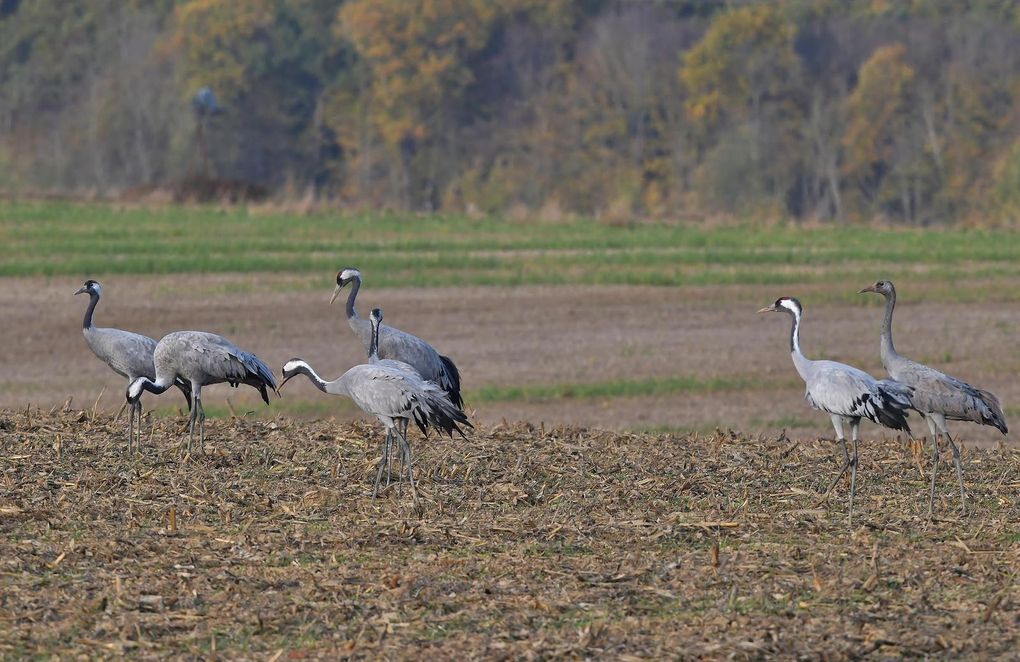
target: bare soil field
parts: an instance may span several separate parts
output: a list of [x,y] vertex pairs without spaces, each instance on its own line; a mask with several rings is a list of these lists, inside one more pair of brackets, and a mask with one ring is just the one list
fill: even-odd
[[[803,388],[788,357],[788,319],[753,313],[781,295],[798,295],[807,307],[802,341],[808,356],[846,361],[879,375],[878,334],[882,312],[880,297],[861,295],[858,304],[812,304],[812,297],[832,301],[833,284],[789,287],[729,286],[663,288],[611,286],[517,287],[374,289],[368,280],[358,303],[364,316],[374,305],[384,308],[387,323],[422,336],[455,359],[460,368],[474,419],[488,424],[518,420],[630,430],[690,431],[735,430],[756,434],[833,435],[826,416],[812,411],[803,400]],[[139,331],[157,338],[172,330],[187,328],[219,332],[262,357],[275,371],[289,358],[300,356],[332,378],[363,359],[362,349],[346,325],[341,301],[327,306],[333,284],[327,275],[232,275],[121,276],[106,278],[96,323]],[[33,404],[46,408],[73,398],[74,406],[91,408],[101,393],[100,410],[115,412],[123,402],[124,382],[91,355],[79,332],[86,299],[70,295],[81,283],[67,278],[6,278],[0,288],[0,368],[0,406],[17,409]],[[1020,399],[1019,306],[1002,303],[925,303],[927,290],[923,284],[902,283],[895,331],[899,350],[999,394],[1011,418]],[[361,414],[343,400],[325,398],[308,383],[287,388],[284,399],[264,409],[253,391],[219,386],[208,389],[207,406],[230,401],[234,409],[271,417],[279,412],[316,418],[360,419]],[[581,384],[619,384],[613,396],[593,397],[540,397],[528,396],[527,387]],[[724,383],[712,391],[643,392],[628,385],[680,377]],[[1003,438],[993,429],[956,423],[952,429],[967,443],[994,444]],[[524,387],[523,397],[470,397],[485,387]],[[183,407],[180,397],[146,398],[146,407]],[[853,292],[868,282],[838,285],[840,293]],[[866,437],[885,436],[881,429],[866,424]]]
[[1019,449],[967,449],[964,454],[970,512],[960,518],[955,480],[948,465],[941,466],[935,522],[924,518],[929,464],[921,446],[891,441],[870,444],[863,452],[854,525],[846,525],[846,483],[820,504],[819,495],[839,467],[832,444],[777,436],[635,434],[572,427],[496,426],[479,429],[466,440],[414,439],[422,512],[414,512],[408,492],[394,483],[377,501],[369,498],[382,436],[377,425],[242,418],[209,420],[206,453],[181,458],[182,418],[151,418],[140,456],[123,455],[124,422],[92,411],[0,410],[0,658],[81,657],[244,659],[479,659],[585,658],[660,659],[670,657],[824,659],[895,658],[1014,659],[1020,646]]

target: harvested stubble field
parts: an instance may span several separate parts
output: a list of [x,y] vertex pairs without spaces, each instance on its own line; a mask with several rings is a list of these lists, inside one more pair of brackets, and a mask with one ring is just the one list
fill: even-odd
[[668,656],[825,658],[889,657],[1015,658],[1020,645],[1019,450],[1002,447],[964,451],[971,513],[960,519],[952,469],[942,465],[936,522],[924,520],[928,454],[904,441],[864,442],[855,526],[845,525],[845,484],[821,507],[816,496],[839,467],[832,443],[720,432],[709,436],[644,435],[576,428],[541,429],[522,424],[481,429],[466,440],[415,440],[417,477],[426,506],[421,517],[412,512],[409,495],[392,489],[374,502],[369,497],[381,437],[376,425],[243,418],[208,421],[207,454],[183,459],[178,452],[183,420],[156,417],[140,458],[123,456],[124,424],[100,412],[30,410],[0,412],[0,584],[0,657],[103,656],[295,659],[348,655],[359,658],[660,658]]

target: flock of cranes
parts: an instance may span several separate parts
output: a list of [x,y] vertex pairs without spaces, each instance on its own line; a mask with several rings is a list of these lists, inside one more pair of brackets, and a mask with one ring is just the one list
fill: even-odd
[[[262,360],[219,335],[197,331],[177,331],[158,340],[119,329],[94,327],[93,316],[103,290],[98,282],[89,279],[75,294],[88,293],[90,298],[83,325],[84,338],[96,356],[129,381],[125,398],[129,406],[128,451],[135,447],[135,420],[141,428],[141,396],[145,390],[158,395],[176,386],[185,396],[190,410],[188,448],[190,453],[197,425],[200,445],[204,445],[204,415],[201,387],[217,383],[246,384],[257,389],[268,405],[270,389],[277,394],[290,379],[302,374],[324,393],[349,397],[361,410],[379,419],[386,431],[372,494],[376,498],[384,473],[389,483],[391,450],[396,443],[401,464],[400,481],[406,475],[415,505],[419,506],[407,429],[412,421],[426,436],[431,429],[463,435],[472,426],[464,412],[460,374],[454,362],[421,338],[382,324],[383,312],[376,307],[366,321],[356,311],[356,300],[363,280],[359,269],[347,267],[338,272],[330,304],[351,284],[346,304],[347,322],[367,353],[368,361],[354,366],[332,382],[324,379],[304,360],[294,357],[282,367],[283,382],[278,387],[272,372]],[[948,430],[946,420],[968,421],[992,426],[1005,434],[1008,428],[997,396],[898,354],[892,340],[892,320],[897,294],[892,282],[882,280],[859,291],[882,294],[887,300],[879,353],[890,378],[878,380],[862,370],[835,361],[807,359],[799,343],[804,306],[795,298],[783,297],[757,312],[777,312],[791,315],[790,349],[794,366],[806,385],[806,398],[810,405],[829,414],[844,456],[843,466],[825,493],[826,497],[850,470],[848,521],[852,522],[858,464],[861,418],[911,435],[907,412],[916,410],[928,423],[934,449],[928,515],[932,517],[939,452],[938,437],[943,436],[952,449],[964,512],[966,503],[959,449]],[[843,426],[850,426],[852,454],[848,448]]]
[[[993,426],[1005,435],[1008,430],[999,400],[995,395],[932,368],[898,355],[892,341],[892,319],[896,301],[895,286],[884,279],[858,291],[880,293],[886,298],[886,311],[881,333],[880,357],[890,379],[877,380],[862,370],[834,361],[807,359],[801,351],[799,337],[803,305],[795,298],[783,297],[757,312],[779,312],[792,315],[790,350],[795,367],[806,385],[806,399],[814,408],[829,413],[846,462],[826,493],[830,492],[849,468],[851,472],[851,486],[847,520],[852,522],[858,460],[859,424],[865,418],[890,429],[911,432],[907,419],[907,410],[917,411],[927,420],[932,435],[933,461],[927,516],[932,517],[937,467],[939,459],[938,432],[943,435],[952,448],[961,495],[961,509],[966,512],[966,501],[959,450],[946,428],[946,420],[968,421]],[[843,430],[844,423],[850,424],[853,456],[848,451]]]
[[459,372],[452,360],[440,354],[421,338],[394,328],[382,326],[382,311],[374,308],[370,321],[362,320],[354,306],[362,278],[359,270],[347,267],[339,272],[331,304],[346,284],[355,283],[346,304],[349,325],[368,350],[368,363],[356,365],[332,382],[322,379],[306,361],[296,358],[289,361],[282,368],[284,380],[278,387],[271,369],[258,356],[240,348],[220,335],[199,331],[179,331],[166,334],[160,341],[119,329],[94,327],[93,318],[103,290],[96,280],[88,280],[75,294],[90,293],[90,302],[84,317],[83,331],[86,341],[97,357],[129,380],[125,398],[130,407],[127,451],[131,452],[136,416],[141,426],[141,395],[146,391],[158,395],[176,386],[187,396],[190,413],[187,451],[191,453],[197,424],[200,448],[204,448],[204,410],[201,396],[202,386],[228,382],[233,387],[245,384],[257,389],[268,406],[270,389],[278,395],[284,384],[299,373],[305,375],[323,393],[347,396],[364,412],[377,417],[386,428],[383,457],[380,461],[372,497],[376,497],[384,468],[388,477],[391,445],[397,441],[401,459],[401,479],[405,470],[416,507],[419,501],[413,479],[412,456],[406,430],[412,419],[425,435],[431,429],[464,435],[462,426],[472,428],[463,410]]

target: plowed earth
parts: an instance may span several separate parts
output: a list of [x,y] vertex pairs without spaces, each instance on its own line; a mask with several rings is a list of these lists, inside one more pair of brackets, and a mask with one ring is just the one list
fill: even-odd
[[[834,435],[826,415],[811,410],[789,356],[789,320],[784,316],[754,314],[782,294],[800,296],[806,308],[802,344],[808,357],[838,359],[884,377],[879,358],[880,296],[860,295],[849,304],[820,303],[872,281],[839,285],[663,287],[583,286],[498,288],[488,287],[376,289],[367,281],[358,300],[361,314],[382,306],[388,324],[419,335],[456,360],[463,376],[468,408],[474,419],[493,424],[506,419],[628,430],[709,432],[718,427],[763,434]],[[96,313],[96,324],[133,330],[158,338],[171,330],[196,329],[220,333],[263,358],[276,373],[289,358],[302,357],[330,379],[365,359],[364,350],[345,323],[342,300],[330,307],[331,278],[281,274],[118,276],[103,280],[104,297]],[[82,284],[79,279],[10,278],[0,288],[0,406],[19,410],[30,403],[47,408],[73,397],[73,406],[89,409],[101,394],[100,409],[113,413],[123,404],[126,382],[92,355],[79,331],[87,300],[70,294]],[[1015,339],[1020,323],[1020,306],[994,302],[928,303],[934,296],[922,279],[904,282],[895,323],[899,351],[998,394],[1011,420],[1020,401],[1020,356]],[[349,420],[364,416],[341,398],[326,398],[302,379],[265,409],[254,390],[216,385],[204,391],[204,404],[225,414],[228,397],[239,414],[251,410],[269,418],[278,413]],[[598,383],[611,387],[597,397],[531,397],[526,390],[561,384],[562,390]],[[950,431],[966,443],[994,444],[1003,438],[994,428],[954,422]],[[649,392],[640,386],[677,378],[703,382],[714,380],[741,386]],[[176,409],[184,404],[175,390],[161,398],[145,397],[145,408]],[[483,388],[524,388],[524,398],[474,397]],[[911,418],[918,436],[928,432],[916,415]],[[882,436],[884,431],[865,422],[866,434]]]

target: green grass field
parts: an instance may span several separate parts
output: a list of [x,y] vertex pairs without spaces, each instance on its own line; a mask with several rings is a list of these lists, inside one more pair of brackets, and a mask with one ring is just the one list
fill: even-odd
[[[1013,233],[965,230],[877,230],[866,227],[768,227],[749,224],[706,229],[693,222],[613,224],[591,219],[523,223],[494,218],[352,214],[288,215],[241,208],[225,210],[210,207],[118,208],[103,204],[36,202],[4,202],[0,204],[0,276],[107,274],[261,272],[321,274],[350,259],[373,274],[373,286],[571,284],[695,285],[774,285],[806,282],[834,283],[879,270],[891,279],[923,271],[931,284],[955,284],[963,279],[984,280],[1015,276],[1020,272],[1020,247]],[[1018,293],[990,288],[978,296],[1012,300]],[[936,289],[935,297],[955,300],[955,288]],[[300,281],[288,281],[283,287],[302,287]]]

